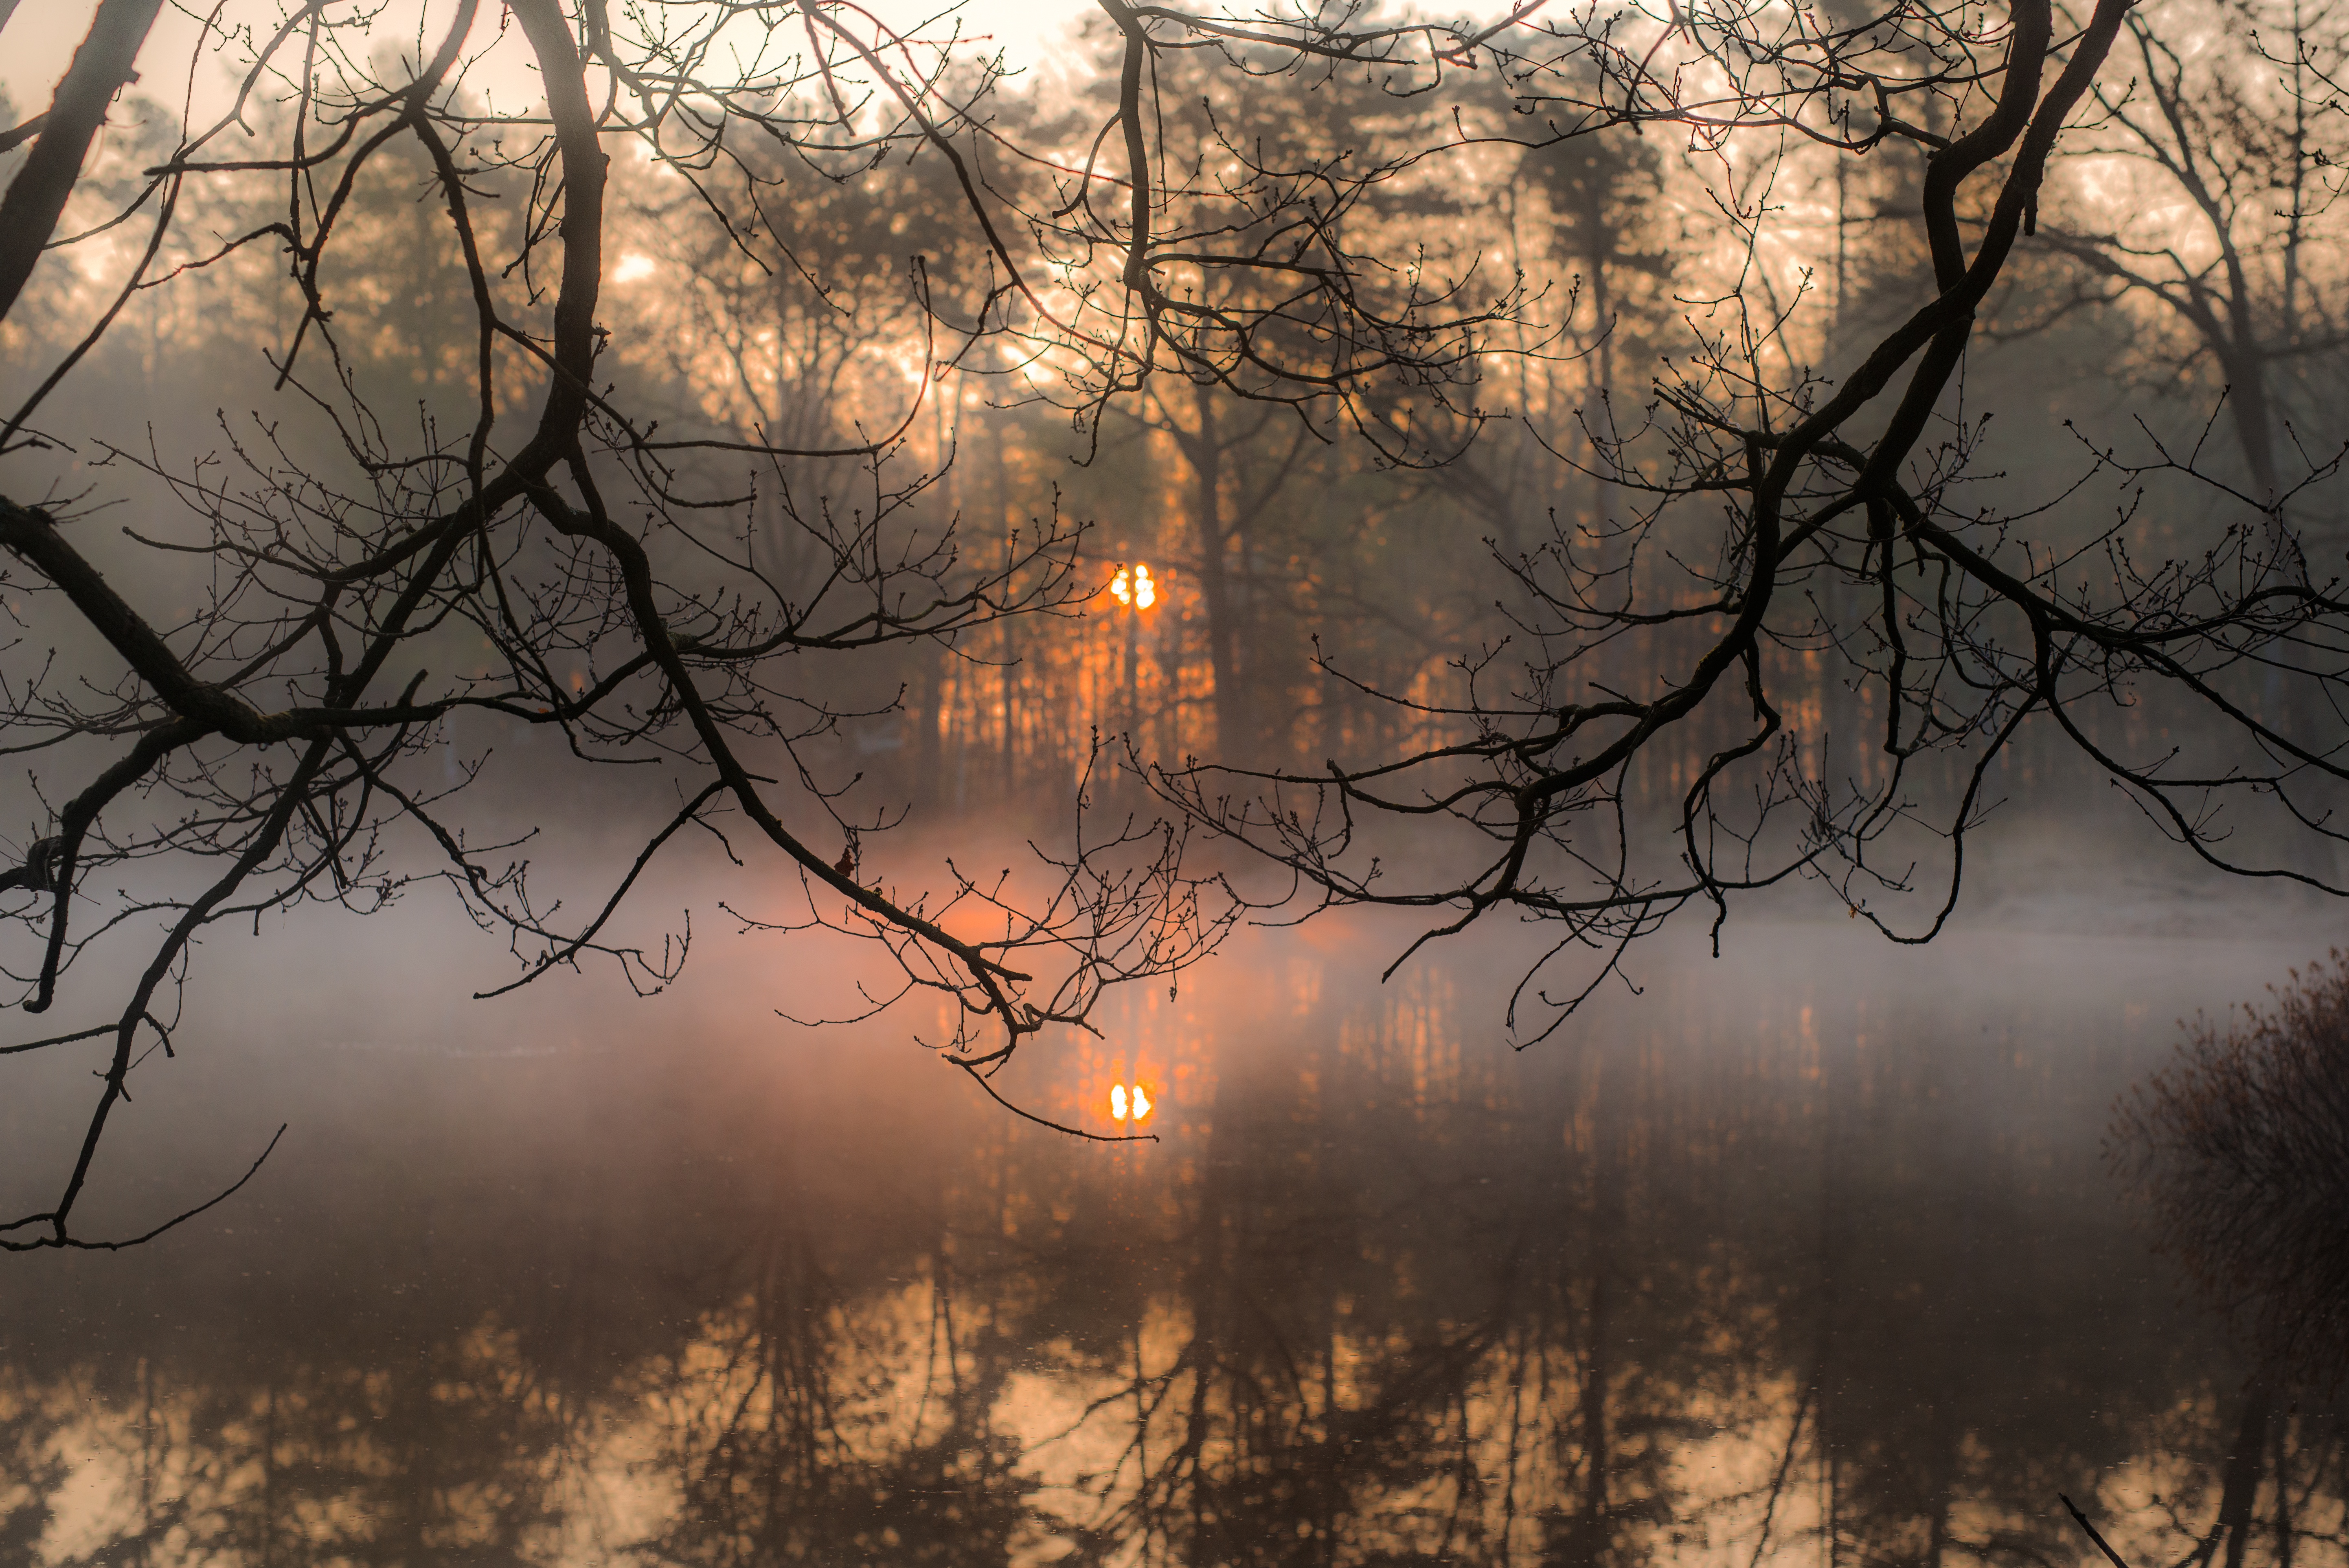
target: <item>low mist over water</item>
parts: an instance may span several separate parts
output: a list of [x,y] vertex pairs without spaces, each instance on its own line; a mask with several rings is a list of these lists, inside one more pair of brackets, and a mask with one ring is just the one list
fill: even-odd
[[1889,7],[1469,0],[1461,7],[1212,0],[0,0],[0,1568],[2349,1568],[2349,0],[1907,0]]
[[[806,981],[719,943],[698,986],[631,1005],[583,980],[532,1016],[481,1007],[424,1031],[382,1007],[384,979],[308,976],[300,1006],[346,1018],[343,1033],[260,1029],[206,1047],[200,1084],[171,1097],[109,1207],[183,1197],[291,1122],[270,1163],[233,1202],[129,1254],[54,1258],[0,1275],[0,1534],[26,1562],[1037,1563],[2075,1563],[2088,1548],[2055,1496],[2077,1501],[2137,1563],[2180,1556],[2216,1517],[2247,1370],[2226,1335],[2185,1300],[2102,1154],[2113,1099],[2170,1052],[2180,1013],[2255,990],[2293,954],[2273,942],[1971,933],[1907,953],[1835,924],[1748,929],[1722,961],[1661,947],[1568,1032],[1524,1054],[1498,1044],[1498,991],[1514,975],[1449,948],[1378,985],[1393,930],[1259,932],[1178,990],[1122,994],[1094,1039],[1040,1042],[997,1080],[1008,1099],[1109,1134],[1112,1088],[1144,1086],[1153,1142],[1092,1144],[1019,1122],[907,1039],[902,1018],[808,1036],[765,1017],[752,995]],[[2330,1405],[2276,1417],[2269,1468],[2290,1490],[2258,1560],[2334,1561],[2342,1522],[2341,1428]]]

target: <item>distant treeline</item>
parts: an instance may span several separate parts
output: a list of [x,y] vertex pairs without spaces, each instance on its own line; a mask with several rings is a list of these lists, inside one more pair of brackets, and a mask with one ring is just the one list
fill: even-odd
[[[1522,284],[1524,325],[1483,364],[1472,407],[1367,393],[1355,417],[1412,436],[1400,464],[1329,415],[1162,376],[1081,430],[1046,397],[1054,362],[984,343],[936,387],[922,380],[939,322],[972,324],[989,307],[990,263],[946,162],[926,147],[885,160],[780,144],[735,148],[758,208],[694,223],[709,193],[675,171],[626,152],[613,160],[604,317],[626,325],[603,370],[671,437],[815,450],[903,430],[885,461],[678,452],[676,463],[734,501],[706,514],[711,535],[744,539],[784,603],[830,592],[823,536],[799,524],[826,511],[885,511],[902,546],[940,539],[950,518],[972,570],[1001,567],[1055,515],[1086,527],[1071,572],[1039,560],[1032,612],[852,657],[802,653],[812,729],[834,735],[832,788],[861,776],[869,796],[959,814],[1060,809],[1103,738],[1095,782],[1114,789],[1133,762],[1364,766],[1510,709],[1512,661],[1557,631],[1498,563],[1529,561],[1559,589],[1661,613],[1705,599],[1721,537],[1632,527],[1662,373],[1716,325],[1713,303],[1739,289],[1775,300],[1783,329],[1752,351],[1825,389],[1909,307],[1931,266],[1913,222],[1922,148],[1895,141],[1866,160],[1788,157],[1768,171],[1781,223],[1760,253],[1707,193],[1722,181],[1702,148],[1611,134],[1487,151],[1479,181],[1404,178],[1348,222],[1383,228],[1371,253],[1476,259],[1472,275],[1494,291]],[[2054,501],[2032,521],[2043,552],[2092,537],[2133,500],[2095,452],[2198,441],[2251,491],[2349,390],[2333,331],[2344,253],[2303,192],[2284,226],[2248,193],[2307,181],[2310,150],[2246,137],[2244,78],[2264,68],[2253,45],[2211,41],[2211,56],[2167,77],[2232,207],[2180,207],[2176,242],[2197,277],[2178,285],[2098,239],[2097,220],[2162,188],[2160,116],[2113,120],[2052,178],[2044,233],[2019,256],[1945,418],[1989,456],[1968,483],[2005,513]],[[350,431],[269,391],[297,298],[266,242],[134,299],[41,415],[65,445],[55,483],[70,494],[109,454],[94,437],[233,491],[267,465],[351,480]],[[474,416],[467,272],[420,152],[396,143],[361,170],[328,263],[334,371],[409,449],[461,446]],[[1808,633],[1779,626],[1764,656],[1796,766],[1830,797],[1874,789],[1888,766],[1879,646],[1847,576],[1820,574]],[[1428,139],[1423,116],[1361,82],[1250,81],[1206,68],[1159,92],[1274,165],[1342,144],[1392,158]],[[1680,677],[1721,630],[1719,615],[1599,627],[1541,701],[1594,701]],[[1623,785],[1631,803],[1674,810],[1708,756],[1744,738],[1750,717],[1718,704],[1639,755]],[[1110,72],[1048,87],[996,86],[993,114],[1031,146],[1087,134],[1114,81]],[[2015,734],[1992,781],[2002,796],[2049,799],[2087,777],[2076,748],[2041,715]],[[169,242],[189,253],[266,224],[284,196],[275,176],[209,183]],[[83,328],[97,286],[86,268],[42,275],[44,312],[10,320],[12,364],[40,366]],[[170,143],[170,114],[129,99],[78,202],[117,201]],[[2148,568],[2205,532],[2209,513],[2170,499],[2130,520],[2127,547]],[[512,174],[481,175],[471,221],[498,252],[528,209]],[[2169,717],[2124,700],[2081,721],[2134,755],[2159,748]],[[1922,758],[1907,787],[1937,805],[1962,783],[1963,750]],[[175,558],[192,616],[204,558],[143,556],[120,567],[160,592]],[[2278,682],[2231,670],[2219,683],[2246,711],[2282,721]],[[983,177],[1031,206],[1053,170],[1005,162]],[[2339,549],[2339,520],[2312,509],[2292,518],[2314,552]],[[1155,603],[1141,609],[1108,592],[1127,566],[1147,566]],[[452,630],[431,655],[458,674],[488,654]],[[146,534],[177,528],[159,479],[154,513],[110,513]],[[114,409],[167,409],[151,427],[117,428]],[[498,726],[457,725],[459,750]],[[2240,318],[2241,342],[2199,332]],[[1113,66],[1113,34],[1089,41]]]

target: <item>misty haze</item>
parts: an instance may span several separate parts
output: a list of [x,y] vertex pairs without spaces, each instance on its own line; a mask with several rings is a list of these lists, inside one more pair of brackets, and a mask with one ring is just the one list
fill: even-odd
[[2349,853],[2347,7],[2294,0],[1337,7],[977,4],[959,13],[817,0],[0,0],[0,1564],[1551,1564],[1582,1568],[2349,1568]]

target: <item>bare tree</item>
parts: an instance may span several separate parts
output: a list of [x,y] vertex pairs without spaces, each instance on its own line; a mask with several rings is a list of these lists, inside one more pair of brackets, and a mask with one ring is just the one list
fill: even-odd
[[[745,923],[868,936],[895,966],[874,1002],[929,991],[949,1005],[948,1057],[979,1078],[1048,1026],[1081,1026],[1104,984],[1166,974],[1206,952],[1233,910],[1182,870],[1179,829],[1089,829],[1027,879],[900,892],[872,873],[868,841],[899,814],[850,799],[811,745],[851,716],[840,660],[1077,608],[1080,531],[1055,517],[977,550],[933,511],[939,452],[913,445],[929,390],[969,369],[1098,429],[1104,412],[1173,378],[1364,438],[1388,463],[1441,463],[1477,428],[1483,361],[1527,337],[1529,292],[1464,243],[1399,224],[1433,182],[1515,167],[1515,150],[1616,129],[1679,136],[1723,170],[1716,200],[1745,252],[1639,428],[1607,428],[1584,460],[1627,508],[1596,567],[1578,524],[1501,562],[1520,593],[1521,671],[1498,648],[1461,666],[1461,700],[1417,704],[1452,740],[1311,773],[1161,776],[1188,815],[1262,848],[1327,900],[1451,907],[1450,931],[1502,908],[1565,921],[1563,946],[1614,955],[1672,909],[1816,872],[1872,921],[1883,835],[1919,818],[1909,779],[1940,752],[1962,761],[1945,814],[1950,893],[1999,748],[2041,715],[2205,857],[2230,865],[2209,803],[2255,795],[2323,841],[2333,751],[2260,718],[2234,695],[2247,669],[2331,683],[2340,602],[2271,568],[2289,539],[2239,527],[2199,558],[2139,567],[2128,512],[2078,537],[2031,534],[2032,511],[1962,509],[1978,431],[1946,405],[1984,303],[2033,217],[2050,155],[2123,29],[2124,0],[2061,36],[2049,0],[2021,0],[1997,28],[1915,0],[1847,27],[1802,12],[1499,14],[1487,24],[1379,23],[1350,10],[1247,13],[1102,2],[1118,48],[1115,92],[1071,131],[997,114],[994,73],[953,32],[900,34],[847,5],[508,0],[496,24],[534,64],[544,103],[494,109],[466,89],[480,0],[434,5],[411,58],[386,53],[364,6],[307,0],[248,28],[224,10],[205,35],[243,62],[233,103],[201,125],[191,110],[111,210],[82,166],[158,13],[156,0],[105,0],[0,206],[0,315],[15,312],[45,247],[143,232],[146,244],[13,418],[0,532],[30,617],[69,652],[8,669],[7,744],[39,758],[34,829],[11,871],[22,1007],[67,1026],[6,1051],[101,1051],[100,1093],[57,1200],[0,1224],[9,1248],[92,1244],[71,1221],[133,1066],[171,1041],[173,992],[202,929],[317,900],[365,910],[435,879],[515,947],[519,985],[591,957],[664,985],[681,957],[607,934],[647,863],[688,830],[740,830],[795,877],[805,905]],[[950,287],[904,258],[923,334],[893,418],[875,375],[845,421],[826,379],[722,411],[669,428],[636,323],[606,306],[612,151],[630,148],[670,182],[663,222],[708,227],[675,255],[781,278],[799,240],[777,180],[853,181],[902,152],[960,227]],[[269,354],[274,393],[314,425],[232,421],[221,463],[90,443],[70,470],[39,419],[134,299],[275,258],[288,310]],[[1773,182],[1802,148],[1841,158],[1902,142],[1929,149],[1922,205],[1934,292],[1834,386],[1812,370],[1766,262]],[[553,737],[579,763],[653,761],[667,799],[587,920],[558,920],[511,849],[467,831],[434,749],[469,715]],[[367,171],[398,147],[415,157],[466,284],[466,426],[377,407],[340,339],[368,292],[348,231]],[[1178,55],[1241,84],[1338,82],[1384,116],[1369,148],[1243,139],[1227,118],[1165,113]],[[1879,691],[1883,761],[1847,781],[1788,746],[1772,674],[1785,653],[1832,652]],[[2145,691],[2189,705],[2223,736],[2208,760],[2125,755],[2083,713]],[[1477,846],[1465,873],[1396,889],[1353,830],[1364,816],[1446,822]],[[1691,760],[1666,859],[1636,849],[1627,770],[1678,747]],[[146,611],[106,573],[134,570],[199,588],[184,612]],[[93,998],[81,954],[143,941],[128,989]],[[2189,463],[2097,455],[2096,473],[2202,481]],[[1857,589],[1857,621],[1827,620],[1803,585],[1835,578]],[[202,232],[260,185],[280,193],[262,222]],[[90,526],[99,502],[135,497],[144,510],[119,539]],[[805,462],[854,468],[857,486],[809,492]],[[1587,655],[1607,645],[1620,688],[1590,688]],[[819,330],[807,366],[847,363]],[[786,576],[761,532],[793,538]]]
[[2113,1164],[2134,1180],[2152,1202],[2164,1243],[2180,1258],[2204,1294],[2248,1330],[2263,1366],[2331,1387],[2349,1370],[2349,1256],[2338,1225],[2349,1159],[2349,965],[2336,953],[2331,965],[2294,973],[2266,1009],[2248,1008],[2224,1028],[2209,1018],[2197,1018],[2175,1062],[2139,1087],[2116,1111],[2109,1150]]
[[[1693,902],[1724,918],[1732,899],[1802,876],[1820,879],[1849,911],[1900,942],[1930,940],[1957,903],[1968,835],[1999,798],[1997,766],[2026,723],[2044,727],[2193,854],[2220,868],[2340,892],[2329,868],[2344,769],[2334,724],[2296,727],[2254,698],[2271,679],[2303,691],[2297,712],[2323,714],[2340,692],[2348,603],[2323,573],[2279,572],[2299,543],[2276,520],[2339,463],[2319,451],[2265,498],[2244,497],[2188,453],[2092,440],[2062,493],[2019,498],[1985,471],[1985,416],[1964,402],[1964,369],[1978,322],[2036,217],[2043,181],[2067,120],[2087,113],[2131,12],[2114,0],[2075,26],[2043,0],[2021,0],[1986,34],[1940,8],[1905,5],[1842,26],[1804,12],[1765,36],[1746,13],[1547,23],[1539,57],[1519,38],[1501,58],[1529,119],[1556,137],[1628,120],[1713,156],[1712,199],[1734,251],[1722,284],[1688,301],[1687,338],[1654,384],[1644,419],[1606,433],[1588,459],[1621,508],[1595,530],[1562,520],[1543,544],[1497,558],[1512,593],[1510,635],[1462,656],[1455,696],[1386,695],[1444,727],[1433,745],[1304,770],[1176,769],[1161,776],[1169,799],[1271,858],[1321,903],[1402,905],[1435,915],[1425,942],[1499,914],[1558,923],[1555,944],[1518,993],[1511,1022],[1538,1038],[1611,973],[1629,944]],[[1801,273],[1784,263],[1773,222],[1806,149],[1843,158],[1905,145],[1924,154],[1916,227],[1931,270],[1906,315],[1833,377],[1814,363]],[[1854,686],[1866,736],[1828,736],[1789,718],[1823,661]],[[1442,834],[1443,853],[1397,857],[1404,827]],[[2262,814],[2277,837],[2233,838],[2244,817]],[[1903,894],[1939,882],[1916,916]],[[2168,559],[2147,546],[2175,531]]]
[[2173,383],[2202,362],[2216,369],[2255,506],[2275,506],[2289,486],[2295,407],[2304,418],[2324,400],[2302,389],[2325,356],[2349,342],[2348,300],[2328,231],[2323,83],[2349,59],[2349,34],[2333,6],[2289,2],[2131,15],[2127,29],[2128,80],[2096,88],[2097,120],[2066,152],[2129,207],[2177,208],[2182,222],[2052,223],[2042,228],[2042,241],[2076,262],[2086,287],[2048,302],[2056,310],[2085,299],[2145,301],[2157,319],[2147,347],[2152,379]]
[[[14,314],[44,251],[143,232],[146,244],[111,294],[62,287],[85,324],[4,428],[15,468],[0,525],[33,624],[68,651],[9,673],[9,744],[40,758],[31,831],[0,890],[13,892],[24,1011],[97,1009],[7,1052],[103,1052],[98,1102],[55,1201],[0,1223],[8,1248],[90,1245],[71,1221],[133,1067],[171,1042],[191,942],[208,926],[319,900],[365,912],[434,879],[515,950],[519,984],[598,957],[646,990],[674,978],[683,947],[625,942],[610,922],[653,858],[688,831],[740,826],[798,880],[803,908],[743,913],[745,925],[840,930],[877,942],[896,968],[872,1005],[927,990],[949,1003],[948,1057],[980,1078],[1041,1028],[1082,1025],[1103,984],[1164,974],[1205,954],[1233,913],[1182,873],[1177,828],[1089,830],[1023,886],[949,873],[940,892],[899,892],[870,873],[867,841],[899,814],[850,803],[809,745],[855,714],[836,676],[841,657],[915,642],[947,643],[1079,605],[1078,530],[1056,517],[978,552],[926,509],[944,453],[910,450],[923,396],[966,367],[1022,377],[1012,395],[1060,400],[1084,422],[1164,375],[1289,409],[1316,431],[1351,425],[1396,462],[1435,461],[1483,417],[1470,403],[1486,326],[1509,318],[1516,280],[1477,283],[1474,253],[1381,253],[1375,204],[1475,139],[1420,107],[1396,111],[1419,138],[1369,157],[1343,146],[1278,149],[1159,114],[1150,100],[1166,49],[1200,50],[1239,77],[1348,78],[1357,99],[1392,105],[1457,76],[1525,18],[1474,28],[1104,6],[1121,51],[1117,90],[1081,160],[1021,143],[991,108],[995,68],[966,59],[957,34],[903,35],[851,6],[512,0],[496,22],[533,63],[545,98],[516,111],[470,91],[480,0],[434,5],[403,58],[364,5],[311,0],[264,19],[210,17],[169,144],[130,178],[84,179],[95,136],[158,15],[155,0],[105,0],[6,191],[0,315]],[[738,406],[701,410],[724,428],[667,428],[625,318],[606,306],[612,150],[628,147],[671,183],[661,222],[706,228],[677,258],[830,287],[793,260],[825,206],[778,198],[803,175],[843,190],[902,151],[960,201],[957,274],[942,292],[910,253],[905,284],[926,325],[901,409],[823,407],[852,350],[818,308],[790,315],[813,335],[764,368],[736,353]],[[287,308],[266,351],[274,395],[312,424],[225,421],[220,459],[67,440],[38,421],[134,302],[274,259]],[[653,763],[669,797],[586,920],[559,919],[510,841],[486,841],[458,815],[453,720],[547,732],[579,763]],[[465,423],[386,407],[349,333],[392,294],[367,274],[366,194],[401,157],[441,217],[440,257],[464,278]],[[123,993],[73,982],[86,953],[153,932]],[[197,73],[215,46],[239,62],[233,100],[199,123]],[[143,553],[141,572],[195,602],[166,615],[108,580]],[[792,463],[855,466],[852,493],[795,490]],[[136,496],[142,511],[119,539],[89,526],[99,506]]]
[[[723,181],[761,172],[733,157],[730,136],[850,160],[936,139],[950,51],[853,26],[861,12],[675,5],[614,19],[599,1],[515,0],[502,11],[538,68],[544,105],[492,114],[460,91],[479,0],[433,8],[427,53],[401,61],[380,51],[370,9],[313,0],[250,35],[218,16],[204,41],[247,48],[234,100],[206,126],[189,119],[111,221],[76,206],[85,159],[158,14],[155,0],[105,0],[6,194],[0,312],[14,308],[47,245],[144,224],[145,253],[6,428],[15,469],[0,531],[34,621],[92,647],[87,670],[17,665],[8,675],[7,743],[36,758],[42,820],[0,887],[14,895],[21,1010],[66,1013],[63,1031],[9,1042],[7,1052],[99,1050],[101,1088],[55,1201],[0,1223],[6,1248],[98,1245],[72,1223],[109,1120],[138,1063],[171,1043],[190,944],[206,926],[318,901],[364,912],[436,879],[522,960],[513,986],[601,957],[646,991],[676,976],[683,943],[647,948],[607,935],[616,910],[656,855],[691,830],[749,835],[798,879],[799,912],[747,911],[746,923],[827,928],[874,940],[895,964],[895,982],[866,999],[935,991],[957,1020],[940,1047],[978,1078],[1048,1025],[1081,1025],[1104,983],[1174,970],[1210,947],[1225,919],[1179,872],[1180,831],[1126,823],[1077,842],[1019,886],[950,873],[942,892],[898,892],[870,871],[862,841],[895,815],[853,815],[807,744],[840,721],[826,660],[1071,607],[1078,529],[1052,518],[1002,556],[966,559],[947,521],[921,513],[932,472],[906,463],[901,428],[819,444],[818,454],[861,466],[863,495],[783,500],[779,518],[816,567],[786,582],[770,570],[740,471],[803,455],[766,433],[665,436],[605,352],[608,146],[633,145],[702,194],[701,217],[744,243]],[[63,492],[40,408],[139,293],[274,253],[296,307],[270,359],[277,387],[328,434],[306,444],[273,418],[232,434],[227,468],[98,445],[79,453],[178,509],[141,514],[122,538],[201,569],[199,605],[178,622],[142,609],[108,579],[122,544],[89,522],[98,495]],[[471,427],[445,434],[429,417],[411,435],[369,400],[337,337],[365,259],[341,251],[360,180],[395,145],[419,154],[469,290]],[[553,733],[578,762],[655,763],[671,797],[588,918],[557,917],[511,845],[468,835],[438,751],[455,717]],[[277,213],[215,242],[188,218],[207,191],[275,181]],[[74,981],[92,946],[152,933],[123,993]],[[896,101],[877,121],[847,98],[843,60]],[[931,342],[910,385],[927,387],[977,338]],[[518,208],[499,224],[481,215],[504,196]]]

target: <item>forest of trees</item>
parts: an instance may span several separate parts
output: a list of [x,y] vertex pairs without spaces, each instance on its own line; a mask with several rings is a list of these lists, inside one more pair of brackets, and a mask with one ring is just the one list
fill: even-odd
[[[718,844],[757,880],[741,923],[869,941],[889,975],[870,995],[944,997],[948,1057],[982,1076],[1040,1030],[1083,1026],[1110,987],[1169,982],[1250,907],[1400,903],[1444,933],[1526,915],[1557,930],[1509,1020],[1537,1038],[1667,917],[1793,882],[1905,942],[1931,935],[1960,898],[1969,835],[1997,808],[2147,815],[2187,859],[2333,892],[2344,758],[2341,459],[2349,439],[2349,264],[2335,215],[2348,13],[2296,0],[1777,8],[1227,13],[1105,0],[1061,70],[1018,76],[948,16],[905,35],[848,5],[433,0],[409,32],[342,0],[223,9],[186,58],[156,60],[158,0],[104,0],[52,104],[16,106],[0,173],[6,743],[28,766],[5,830],[13,1056],[96,1060],[97,1103],[54,1193],[0,1218],[7,1248],[84,1244],[71,1217],[131,1073],[184,1026],[174,1001],[201,933],[300,910],[445,896],[515,955],[512,985],[598,963],[647,991],[676,977],[687,933],[631,893],[650,863]],[[955,849],[1029,836],[1041,853],[999,881]]]

